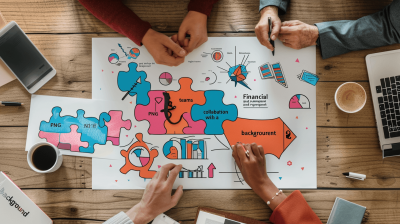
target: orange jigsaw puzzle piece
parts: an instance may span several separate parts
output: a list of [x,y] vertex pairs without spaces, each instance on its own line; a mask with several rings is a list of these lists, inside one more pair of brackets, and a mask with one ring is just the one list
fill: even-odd
[[[179,79],[179,83],[181,87],[178,91],[167,91],[170,96],[170,102],[172,102],[172,105],[176,107],[174,110],[170,110],[171,114],[170,120],[173,122],[177,122],[184,113],[190,113],[191,109],[194,104],[205,105],[206,99],[204,95],[204,91],[194,91],[191,89],[191,85],[193,82],[191,78],[184,77],[184,78]],[[183,119],[177,124],[172,124],[165,120],[165,127],[167,130],[167,134],[183,134],[183,128],[188,127],[188,123]]]

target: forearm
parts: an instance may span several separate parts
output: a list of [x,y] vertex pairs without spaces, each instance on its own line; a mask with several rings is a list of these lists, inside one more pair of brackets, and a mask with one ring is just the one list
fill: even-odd
[[[257,195],[259,195],[268,206],[273,210],[283,201],[286,199],[286,195],[284,193],[280,193],[277,195],[275,194],[279,192],[279,190],[269,178],[262,183],[258,185],[260,187],[254,187],[253,189]],[[274,197],[274,199],[271,198]],[[268,203],[269,200],[269,205]]]
[[260,4],[259,9],[260,11],[264,8],[268,6],[276,6],[279,10],[279,14],[282,15],[286,13],[288,5],[289,5],[290,1],[291,0],[260,0]]
[[126,36],[136,43],[136,44],[141,45],[142,38],[151,27],[149,23],[142,20],[131,10],[123,4],[121,0],[79,0],[80,3],[97,18],[103,22],[111,28],[117,32],[122,34]]
[[202,13],[208,16],[210,16],[213,6],[218,0],[191,0],[189,3],[188,7],[188,11],[194,11]]
[[400,42],[400,0],[396,0],[382,11],[361,18],[357,20],[349,20],[325,22],[315,24],[318,28],[319,32],[320,44],[322,56],[324,59],[349,52],[350,51],[369,49],[377,47],[389,45]]

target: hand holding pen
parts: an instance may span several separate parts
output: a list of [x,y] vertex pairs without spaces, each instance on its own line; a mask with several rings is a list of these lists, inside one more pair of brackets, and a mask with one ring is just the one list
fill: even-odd
[[265,46],[269,49],[274,52],[274,42],[277,38],[279,34],[281,26],[281,21],[278,15],[278,8],[275,6],[267,6],[260,11],[261,15],[261,16],[260,20],[255,29],[255,32],[258,39],[261,44]]

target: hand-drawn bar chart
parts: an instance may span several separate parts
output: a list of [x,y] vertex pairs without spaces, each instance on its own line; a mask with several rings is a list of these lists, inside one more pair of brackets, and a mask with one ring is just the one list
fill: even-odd
[[207,159],[207,150],[206,141],[203,139],[199,139],[173,138],[164,144],[163,148],[163,152],[165,156],[169,159]]

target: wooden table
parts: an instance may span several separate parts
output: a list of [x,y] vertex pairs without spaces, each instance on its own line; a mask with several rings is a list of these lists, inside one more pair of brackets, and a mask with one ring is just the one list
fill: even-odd
[[[317,159],[318,189],[301,191],[309,204],[324,223],[326,223],[336,196],[366,206],[369,214],[366,223],[398,223],[400,218],[399,190],[400,186],[400,157],[383,159],[379,145],[364,56],[371,53],[399,49],[400,44],[375,49],[355,52],[325,60],[321,60],[320,51],[317,49],[317,73],[320,78],[317,88]],[[91,190],[91,158],[65,156],[61,169],[55,173],[44,175],[38,174],[31,170],[26,161],[25,145],[30,105],[30,96],[18,81],[14,81],[0,88],[0,100],[19,101],[25,103],[24,107],[0,108],[0,170],[4,171],[36,203],[57,223],[101,223],[120,211],[126,211],[140,200],[143,190],[118,190],[96,191]],[[91,37],[101,37],[120,36],[93,16],[75,0],[0,0],[0,8],[6,19],[16,21],[29,36],[34,43],[57,70],[57,75],[36,94],[84,98],[91,98]],[[177,206],[166,213],[173,218],[188,223],[192,223],[198,206],[207,206],[247,216],[268,222],[271,211],[251,190],[187,190]],[[288,12],[281,20],[299,19],[310,24],[330,20],[355,19],[381,10],[392,1],[358,0],[339,1],[335,0],[292,0]],[[214,8],[208,22],[209,36],[255,36],[254,28],[259,18],[258,7],[258,0],[220,0]],[[176,33],[187,11],[188,0],[136,0],[125,3],[143,19],[149,21],[156,30],[168,34]],[[347,114],[340,111],[334,103],[334,92],[339,85],[346,81],[356,81],[364,87],[369,95],[366,107],[356,114]],[[363,181],[351,180],[343,177],[340,173],[349,171],[367,174],[367,179]]]

